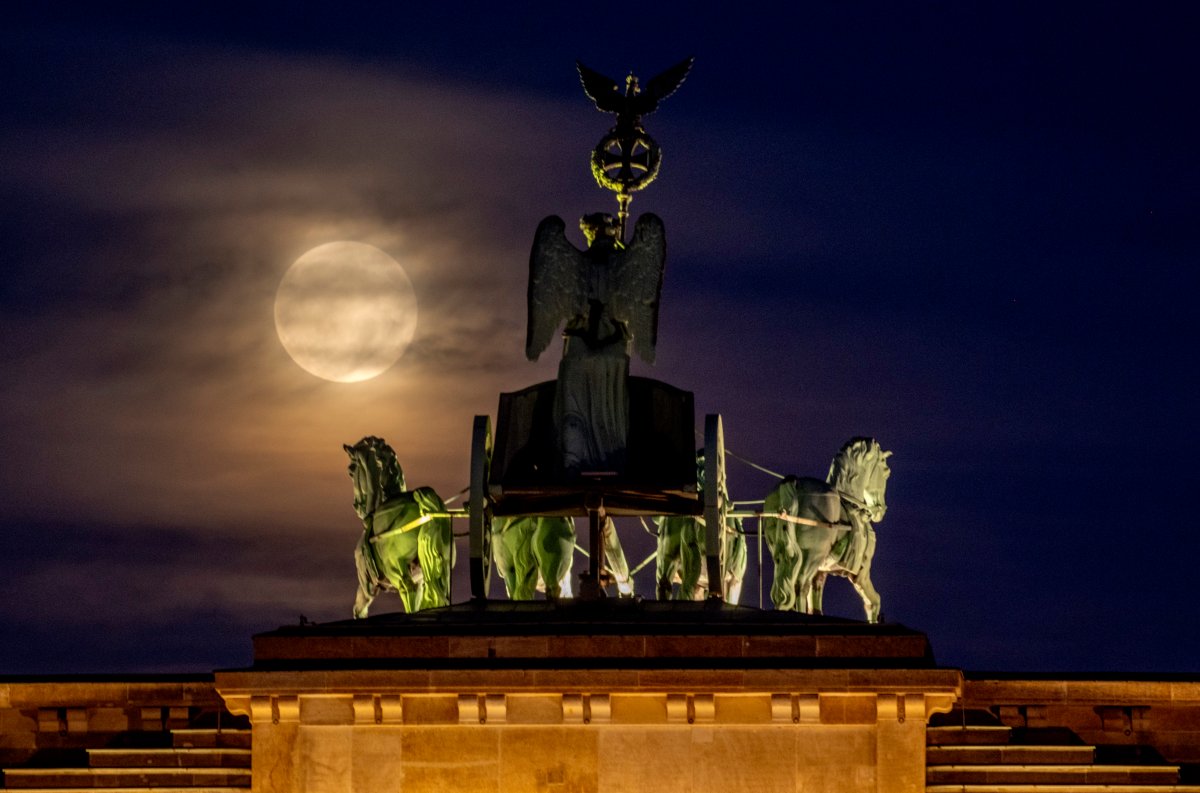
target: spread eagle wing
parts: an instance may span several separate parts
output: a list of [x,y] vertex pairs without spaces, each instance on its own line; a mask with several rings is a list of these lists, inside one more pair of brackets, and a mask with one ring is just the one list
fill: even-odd
[[658,103],[672,95],[684,82],[694,62],[694,56],[687,58],[651,79],[642,87],[642,91],[634,99],[634,111],[640,115],[648,114],[657,108]]
[[645,83],[636,95],[628,96],[619,82],[585,66],[577,60],[577,68],[585,94],[594,102],[600,111],[621,114],[646,115],[654,111],[659,103],[674,93],[684,82],[694,62],[694,57],[688,57]]
[[621,113],[626,109],[626,97],[616,81],[587,67],[577,60],[577,68],[585,94],[596,104],[597,109],[604,112]]
[[587,313],[587,266],[585,254],[568,241],[564,233],[565,223],[559,216],[549,216],[538,225],[530,258],[530,269],[528,285],[528,316],[526,352],[528,360],[536,360],[552,341],[563,322],[577,315]]
[[655,357],[659,305],[666,258],[665,226],[658,216],[648,213],[639,217],[634,228],[632,238],[620,257],[615,276],[612,280],[609,301],[613,316],[628,323],[633,339],[634,349],[643,360],[652,364]]

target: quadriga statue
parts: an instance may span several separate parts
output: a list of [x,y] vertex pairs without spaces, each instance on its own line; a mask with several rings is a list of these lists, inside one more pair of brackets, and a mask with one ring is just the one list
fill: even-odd
[[353,610],[354,618],[366,618],[370,606],[380,589],[393,589],[397,591],[407,612],[448,605],[454,550],[451,525],[444,503],[432,488],[424,487],[407,491],[404,476],[393,449],[381,438],[367,436],[353,446],[342,445],[350,458],[349,473],[354,485],[354,509],[365,527],[355,550],[358,590]]
[[[658,534],[656,564],[657,599],[702,600],[708,596],[709,584],[705,561],[706,549],[706,533],[703,519],[691,516],[663,516],[655,519]],[[740,518],[728,518],[722,534],[722,571],[721,594],[726,603],[738,604],[748,559],[744,533]],[[702,495],[704,486],[704,454],[701,448],[697,453],[697,481]]]
[[564,517],[513,516],[494,519],[492,523],[492,546],[495,562],[509,598],[513,600],[532,600],[540,580],[549,600],[571,596],[570,576],[575,542],[575,528],[572,519]]
[[846,442],[833,460],[826,481],[790,476],[782,480],[765,499],[761,528],[776,567],[770,596],[776,608],[820,615],[824,582],[829,573],[847,578],[862,597],[868,622],[878,622],[882,602],[869,577],[877,537],[872,524],[881,521],[886,511],[885,491],[890,471],[887,460],[893,453],[883,451],[875,439],[858,437]]

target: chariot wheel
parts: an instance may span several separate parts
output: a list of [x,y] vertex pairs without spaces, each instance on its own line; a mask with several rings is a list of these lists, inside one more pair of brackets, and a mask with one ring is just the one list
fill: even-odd
[[709,598],[723,599],[723,561],[721,557],[723,549],[723,533],[729,510],[729,505],[726,499],[727,488],[726,481],[725,452],[722,421],[720,414],[708,414],[705,419],[704,474],[704,486],[703,491],[706,546],[706,563],[709,582]]
[[492,450],[490,416],[475,416],[473,429],[468,510],[469,514],[469,543],[471,596],[477,599],[486,599],[489,593],[492,567],[491,528],[492,509],[487,490]]

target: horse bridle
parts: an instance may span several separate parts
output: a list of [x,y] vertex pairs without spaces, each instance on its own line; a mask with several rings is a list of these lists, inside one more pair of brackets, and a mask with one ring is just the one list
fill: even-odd
[[838,494],[839,498],[865,511],[870,511],[872,507],[864,501],[850,494],[840,490],[834,490]]

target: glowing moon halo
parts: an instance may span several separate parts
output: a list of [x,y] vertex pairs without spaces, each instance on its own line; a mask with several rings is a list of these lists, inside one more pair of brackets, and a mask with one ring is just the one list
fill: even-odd
[[370,245],[340,240],[313,248],[296,260],[284,275],[276,294],[274,311],[277,334],[285,350],[300,367],[321,378],[339,382],[357,382],[373,378],[390,368],[403,354],[414,336],[417,322],[417,304],[412,285],[402,266],[386,253]]

